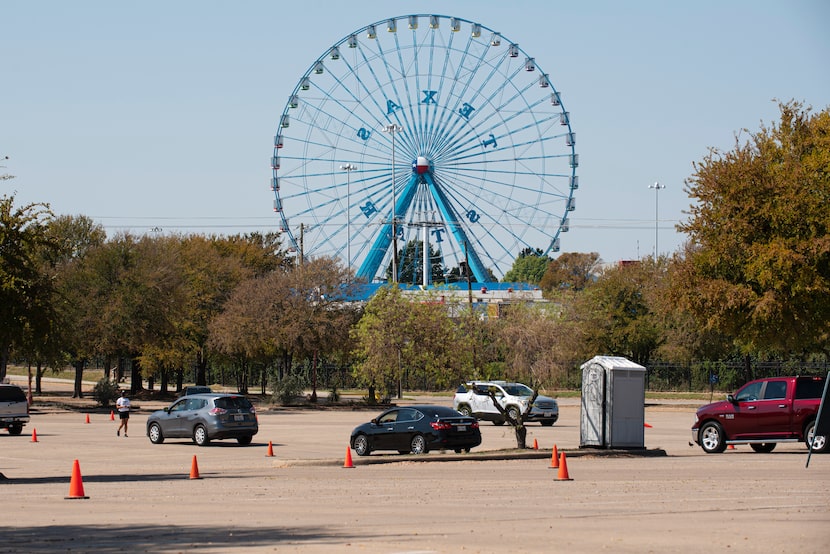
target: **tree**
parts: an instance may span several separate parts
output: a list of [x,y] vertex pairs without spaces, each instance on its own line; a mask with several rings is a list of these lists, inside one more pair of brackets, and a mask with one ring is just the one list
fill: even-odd
[[278,269],[266,275],[253,278],[240,284],[226,304],[222,313],[216,317],[210,326],[210,346],[224,355],[246,365],[251,360],[261,361],[281,357],[289,371],[293,359],[310,360],[312,368],[313,399],[316,394],[315,378],[317,361],[322,357],[333,356],[351,350],[349,330],[356,321],[356,305],[343,301],[348,295],[348,272],[335,260],[328,257],[310,260],[298,267],[292,267],[287,271]]
[[560,341],[559,317],[555,307],[550,305],[524,303],[511,306],[497,323],[500,342],[505,366],[505,377],[529,382],[534,389],[542,382],[550,384],[559,381],[565,368],[556,361],[556,344]]
[[712,149],[702,161],[694,165],[695,173],[687,182],[687,193],[696,201],[690,209],[690,219],[678,228],[689,234],[689,244],[673,287],[673,295],[679,305],[691,312],[701,326],[731,338],[745,354],[761,351],[803,355],[813,352],[826,352],[830,329],[830,185],[830,109],[813,115],[798,102],[780,103],[781,121],[771,127],[763,126],[742,145],[736,140],[734,150],[725,153]]
[[567,289],[577,291],[582,290],[596,278],[598,272],[600,259],[598,252],[590,253],[563,253],[548,264],[545,272],[539,284],[543,291],[550,291],[558,289]]
[[81,397],[82,371],[87,359],[94,355],[99,334],[96,324],[97,314],[96,295],[90,294],[91,286],[95,281],[85,264],[88,253],[102,246],[107,238],[103,228],[85,216],[60,216],[49,222],[46,231],[57,248],[47,252],[43,260],[43,272],[49,274],[55,285],[55,293],[51,300],[53,304],[54,316],[48,337],[33,346],[30,352],[38,364],[37,379],[37,390],[40,391],[40,381],[43,361],[55,366],[66,359],[76,368],[75,383],[73,393],[75,397]]
[[502,282],[524,282],[532,284],[538,284],[543,277],[551,260],[550,258],[544,255],[540,249],[535,250],[527,248],[521,252],[511,268],[505,275]]
[[0,381],[5,377],[12,346],[22,346],[26,341],[27,329],[31,332],[27,342],[38,340],[46,331],[50,317],[45,311],[51,309],[49,303],[44,301],[51,298],[51,282],[42,275],[40,261],[45,250],[54,248],[45,231],[47,222],[53,217],[47,204],[33,203],[18,207],[14,207],[14,196],[4,196],[0,197]]
[[659,281],[661,272],[665,272],[665,266],[657,266],[653,263],[637,263],[629,265],[623,265],[606,270],[595,283],[586,288],[580,295],[574,314],[579,322],[579,332],[588,348],[597,353],[626,357],[642,365],[646,365],[654,352],[664,340],[662,329],[654,312],[655,283]]
[[358,362],[355,367],[355,374],[370,388],[370,402],[375,388],[381,386],[385,392],[391,393],[396,387],[400,393],[401,382],[408,377],[421,377],[424,382],[431,382],[446,386],[472,372],[473,349],[471,342],[473,335],[462,330],[448,315],[453,309],[431,294],[407,296],[396,286],[380,288],[368,303],[363,314],[354,331]]
[[207,349],[210,322],[220,313],[225,303],[239,283],[257,276],[266,275],[283,266],[286,260],[279,248],[279,240],[276,234],[253,234],[223,238],[198,235],[185,237],[182,242],[182,268],[187,296],[185,310],[179,331],[183,336],[180,344],[189,350],[191,358],[195,360],[196,385],[207,385],[206,377],[208,360]]
[[[399,253],[398,281],[402,283],[411,283],[417,285],[423,283],[423,241],[417,240],[410,240]],[[443,282],[445,278],[440,253],[434,249],[430,243],[428,258],[429,262],[430,280],[431,283]],[[387,271],[387,277],[391,277],[391,261]]]

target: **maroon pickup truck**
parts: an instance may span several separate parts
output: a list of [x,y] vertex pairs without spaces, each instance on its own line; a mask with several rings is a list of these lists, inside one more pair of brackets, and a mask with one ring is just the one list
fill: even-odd
[[727,395],[726,401],[712,403],[699,408],[696,413],[696,420],[692,428],[693,439],[706,453],[721,453],[729,445],[748,443],[755,452],[771,452],[779,442],[802,442],[813,441],[813,452],[828,452],[828,444],[825,436],[814,437],[814,427],[824,387],[824,377],[775,377],[750,381],[733,394]]

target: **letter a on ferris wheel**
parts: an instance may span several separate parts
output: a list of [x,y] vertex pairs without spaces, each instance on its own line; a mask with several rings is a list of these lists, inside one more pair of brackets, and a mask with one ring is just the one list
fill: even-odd
[[523,251],[558,252],[561,233],[568,231],[570,211],[574,210],[578,160],[570,118],[548,74],[514,42],[483,25],[460,18],[437,15],[408,15],[374,23],[344,36],[315,60],[293,89],[279,119],[272,159],[274,207],[286,243],[307,257],[338,257],[365,282],[387,281],[394,264],[393,251],[421,245],[447,269],[467,264],[476,282],[500,280]]

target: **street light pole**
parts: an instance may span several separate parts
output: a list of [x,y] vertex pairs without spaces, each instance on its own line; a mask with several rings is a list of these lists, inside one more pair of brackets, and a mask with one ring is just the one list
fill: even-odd
[[666,188],[666,185],[661,185],[658,181],[648,187],[655,190],[655,241],[654,260],[656,264],[659,252],[658,243],[658,233],[659,211],[659,191]]
[[397,230],[396,221],[397,217],[396,210],[396,187],[395,164],[395,135],[403,130],[401,126],[394,124],[389,124],[383,128],[383,131],[391,134],[392,138],[392,239],[393,243],[392,266],[392,282],[397,283]]
[[358,169],[355,165],[349,163],[340,166],[340,169],[347,172],[347,208],[346,212],[347,220],[347,267],[350,274],[351,272],[351,235],[350,228],[351,224],[350,211],[350,175],[352,171]]

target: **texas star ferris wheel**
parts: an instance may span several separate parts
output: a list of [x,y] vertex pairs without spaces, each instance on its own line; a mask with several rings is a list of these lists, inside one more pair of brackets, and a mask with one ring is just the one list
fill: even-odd
[[424,257],[424,284],[428,284],[427,256],[439,257],[442,268],[457,267],[465,261],[478,283],[502,277],[522,251],[530,249],[548,254],[559,250],[560,234],[568,230],[568,215],[575,207],[578,159],[570,118],[548,74],[517,43],[484,25],[460,18],[437,15],[409,15],[376,22],[343,37],[317,58],[296,84],[280,116],[272,157],[274,208],[288,243],[308,256],[338,256],[365,282],[385,280],[390,271],[402,273],[393,252],[417,247],[422,251],[409,259]]

